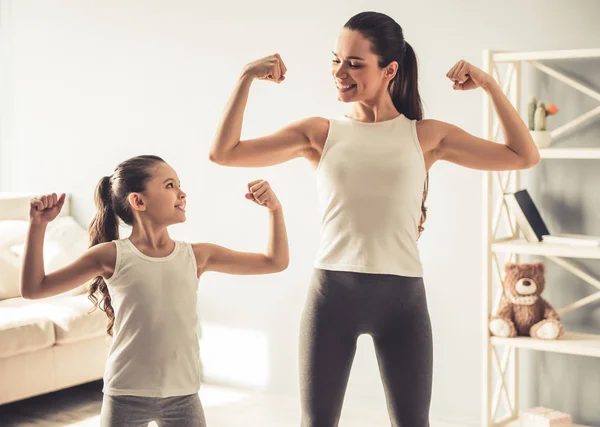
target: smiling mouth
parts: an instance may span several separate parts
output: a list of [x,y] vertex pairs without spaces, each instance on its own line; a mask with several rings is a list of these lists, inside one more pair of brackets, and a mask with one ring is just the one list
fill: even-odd
[[180,206],[175,206],[175,208],[180,210],[184,212],[185,212],[185,205],[178,205]]
[[356,88],[356,84],[347,85],[343,85],[339,83],[336,83],[336,88],[337,86],[338,91],[343,92],[347,92],[355,88]]

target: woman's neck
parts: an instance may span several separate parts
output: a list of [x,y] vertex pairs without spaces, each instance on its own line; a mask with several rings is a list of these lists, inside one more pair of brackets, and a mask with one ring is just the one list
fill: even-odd
[[372,123],[390,120],[398,117],[399,113],[396,109],[388,93],[388,96],[382,97],[382,99],[372,102],[361,101],[353,103],[351,112],[345,116],[358,121]]

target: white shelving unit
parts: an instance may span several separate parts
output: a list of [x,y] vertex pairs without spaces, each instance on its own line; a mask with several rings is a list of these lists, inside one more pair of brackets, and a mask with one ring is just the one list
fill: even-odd
[[[520,427],[521,425],[519,421],[512,421],[514,422],[510,422],[507,424],[502,424],[503,426],[510,427]],[[577,424],[570,424],[568,425],[563,425],[560,427],[591,427]]]
[[[520,190],[520,171],[484,173],[483,193],[484,205],[484,263],[483,270],[484,288],[482,320],[483,348],[482,427],[519,426],[519,376],[518,353],[521,349],[600,358],[600,335],[568,331],[561,340],[547,341],[525,337],[511,338],[490,337],[488,326],[489,318],[496,310],[502,295],[503,266],[498,256],[503,253],[509,261],[519,262],[519,255],[535,255],[544,257],[564,268],[596,289],[594,293],[557,310],[561,315],[580,308],[600,299],[600,280],[586,273],[570,262],[569,258],[600,259],[600,247],[579,247],[542,243],[531,243],[522,238],[521,233],[504,200],[503,193]],[[600,49],[523,52],[498,52],[486,50],[483,58],[484,70],[494,76],[519,113],[522,99],[521,86],[522,63],[526,62],[548,75],[597,100],[599,105],[551,132],[553,139],[574,130],[591,119],[600,116],[600,93],[541,62],[547,60],[582,60],[600,57]],[[539,151],[544,160],[560,160],[579,159],[600,160],[600,145],[596,147],[563,148],[552,146]],[[484,137],[498,142],[500,134],[500,125],[496,118],[490,98],[485,96],[483,108],[483,125]],[[498,236],[502,226],[508,231],[508,236]],[[500,78],[500,63],[506,66],[505,74]],[[501,414],[501,400],[507,405]],[[552,287],[552,281],[550,277],[548,281]]]
[[523,348],[556,353],[596,357],[600,357],[600,335],[582,333],[568,332],[559,340],[551,341],[535,339],[526,337],[508,338],[491,337],[492,345],[504,345],[519,348]]
[[496,252],[535,255],[550,257],[573,258],[600,259],[600,247],[570,246],[547,243],[535,243],[529,242],[524,239],[504,239],[492,243],[491,251]]
[[540,154],[543,159],[600,159],[600,147],[596,148],[545,148],[539,150]]

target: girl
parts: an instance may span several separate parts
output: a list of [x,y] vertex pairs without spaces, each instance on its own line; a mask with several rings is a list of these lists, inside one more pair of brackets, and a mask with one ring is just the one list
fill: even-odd
[[[282,271],[288,267],[288,242],[281,205],[267,181],[259,180],[249,183],[246,198],[268,209],[270,216],[269,243],[265,254],[237,252],[214,244],[204,243],[191,244],[172,240],[166,227],[186,220],[186,199],[175,170],[159,157],[145,155],[129,159],[118,165],[113,174],[100,179],[95,191],[96,215],[89,227],[91,248],[70,265],[49,274],[44,272],[43,245],[46,226],[59,214],[66,196],[53,194],[32,199],[30,206],[30,225],[25,250],[21,280],[21,292],[24,298],[34,299],[47,297],[67,291],[95,278],[89,290],[89,298],[108,315],[107,333],[113,337],[105,370],[101,426],[140,427],[154,421],[161,427],[205,427],[205,420],[198,394],[200,384],[196,305],[198,279],[204,271],[214,271],[232,274],[268,274]],[[131,236],[119,240],[118,231],[119,219],[132,227]]]
[[466,61],[457,62],[446,75],[452,81],[454,90],[484,89],[491,98],[503,129],[506,144],[499,144],[476,137],[453,125],[435,120],[424,120],[418,88],[416,57],[400,26],[390,17],[377,12],[365,12],[352,17],[340,32],[333,53],[331,73],[339,101],[351,104],[350,113],[342,120],[312,117],[299,120],[270,135],[250,140],[240,140],[244,111],[252,81],[259,79],[280,83],[285,79],[286,67],[278,54],[254,61],[244,68],[225,111],[210,152],[210,160],[223,165],[260,167],[278,164],[300,157],[306,158],[315,168],[322,215],[322,239],[301,323],[300,340],[300,381],[303,427],[330,427],[337,426],[359,334],[369,334],[373,337],[392,426],[428,427],[432,379],[432,337],[417,241],[426,217],[425,204],[429,168],[437,161],[443,160],[479,170],[505,170],[529,168],[539,161],[539,154],[521,118],[492,77]]

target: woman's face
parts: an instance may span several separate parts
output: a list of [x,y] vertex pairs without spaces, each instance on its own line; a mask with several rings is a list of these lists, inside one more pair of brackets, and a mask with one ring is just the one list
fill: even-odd
[[370,101],[375,99],[387,90],[388,84],[393,75],[389,75],[391,66],[395,74],[397,63],[393,62],[385,68],[380,68],[378,63],[379,57],[372,52],[370,41],[359,32],[344,28],[339,34],[335,45],[331,67],[331,71],[337,90],[337,99],[342,102]]

